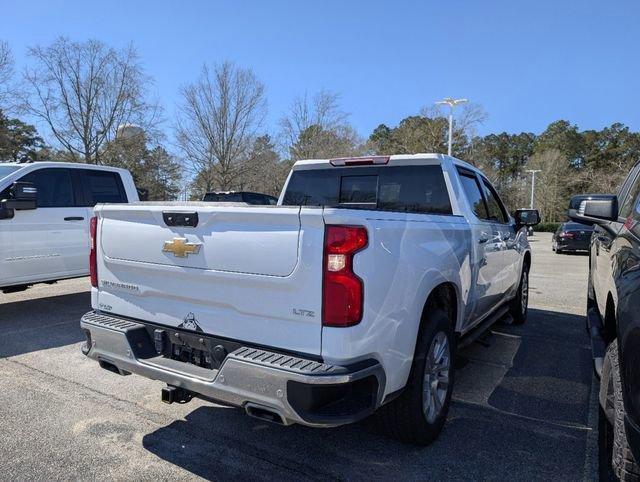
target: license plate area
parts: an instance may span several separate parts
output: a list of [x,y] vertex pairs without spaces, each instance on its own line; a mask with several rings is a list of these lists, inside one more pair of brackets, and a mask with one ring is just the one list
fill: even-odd
[[179,330],[163,328],[146,327],[153,341],[156,353],[164,357],[208,369],[219,369],[228,354],[241,347],[240,343],[225,340],[202,334]]

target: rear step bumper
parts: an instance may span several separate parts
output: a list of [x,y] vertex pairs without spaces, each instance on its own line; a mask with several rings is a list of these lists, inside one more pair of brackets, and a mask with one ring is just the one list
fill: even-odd
[[88,339],[82,350],[85,355],[99,362],[102,367],[124,375],[134,373],[157,380],[207,398],[243,408],[251,415],[288,425],[294,423],[322,427],[335,426],[357,421],[371,414],[381,404],[385,386],[385,374],[380,364],[372,359],[346,366],[331,365],[303,358],[250,347],[241,347],[228,354],[218,370],[205,368],[158,355],[144,325],[136,321],[92,311],[82,317],[81,326]]

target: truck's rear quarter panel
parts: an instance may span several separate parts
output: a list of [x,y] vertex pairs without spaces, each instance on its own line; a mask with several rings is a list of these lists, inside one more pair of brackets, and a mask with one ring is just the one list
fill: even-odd
[[364,280],[364,318],[358,325],[348,328],[322,328],[322,354],[324,359],[332,363],[341,363],[346,360],[374,358],[381,362],[387,376],[385,393],[389,394],[403,387],[406,382],[413,358],[413,353],[423,307],[431,290],[441,283],[450,282],[459,289],[458,297],[461,308],[469,293],[472,263],[469,257],[471,251],[471,236],[468,224],[462,216],[449,216],[335,209],[324,209],[325,224],[363,224],[368,230],[369,246],[354,257],[354,272]]

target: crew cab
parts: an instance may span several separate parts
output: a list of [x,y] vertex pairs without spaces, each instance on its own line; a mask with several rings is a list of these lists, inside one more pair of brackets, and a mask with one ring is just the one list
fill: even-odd
[[[594,224],[595,228],[591,238],[588,289],[587,314],[588,329],[591,336],[595,370],[600,379],[600,436],[601,452],[610,458],[601,462],[601,468],[611,468],[616,477],[622,480],[638,480],[640,476],[640,407],[640,299],[640,162],[630,172],[617,195],[601,195],[576,196],[570,207],[569,216],[578,222]],[[604,471],[603,478],[609,475]]]
[[89,275],[89,221],[92,216],[93,207],[99,202],[122,203],[138,201],[138,196],[130,173],[125,170],[94,165],[54,162],[39,162],[27,164],[7,163],[0,164],[0,291],[8,292],[24,290],[31,284],[43,282],[54,282],[62,279]]
[[519,210],[512,219],[487,177],[470,164],[438,153],[299,161],[294,164],[276,206],[217,205],[206,203],[144,203],[96,206],[92,225],[91,277],[93,310],[82,318],[81,325],[87,339],[82,351],[106,369],[124,375],[132,372],[167,383],[161,398],[169,403],[197,396],[244,408],[249,415],[287,425],[334,426],[360,420],[377,410],[394,436],[408,443],[428,444],[438,435],[446,418],[453,385],[453,359],[457,345],[470,342],[495,321],[507,316],[518,325],[526,320],[528,303],[528,274],[532,259],[524,227],[539,223],[538,211]]

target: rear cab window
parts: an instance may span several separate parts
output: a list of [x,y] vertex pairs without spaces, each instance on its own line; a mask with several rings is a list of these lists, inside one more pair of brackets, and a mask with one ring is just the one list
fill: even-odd
[[452,215],[452,208],[441,165],[401,166],[384,166],[330,167],[326,168],[294,170],[289,181],[283,200],[283,205],[319,206],[342,208],[447,215]]
[[82,184],[83,186],[85,206],[92,207],[100,203],[127,203],[126,193],[119,174],[117,172],[97,170],[82,169]]

